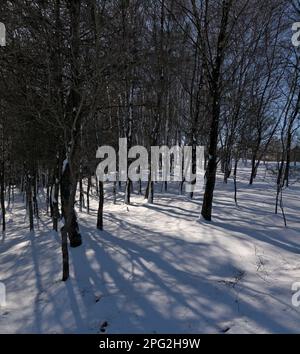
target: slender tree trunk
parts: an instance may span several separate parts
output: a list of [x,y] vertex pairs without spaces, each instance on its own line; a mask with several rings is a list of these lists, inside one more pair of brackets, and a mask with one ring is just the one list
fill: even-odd
[[79,208],[80,212],[82,212],[82,208],[83,208],[84,201],[83,186],[82,178],[80,175],[79,184]]
[[212,215],[213,198],[216,179],[217,163],[217,150],[219,127],[221,91],[221,85],[220,81],[221,77],[221,70],[224,59],[225,41],[228,23],[230,7],[231,1],[223,1],[223,9],[220,29],[218,37],[217,53],[214,65],[213,63],[212,78],[210,84],[211,88],[212,106],[212,113],[210,131],[210,139],[208,152],[209,156],[208,164],[206,174],[207,179],[205,189],[201,214],[206,221],[211,221]]
[[275,204],[275,214],[278,214],[278,208],[280,200],[280,196],[282,189],[283,185],[282,184],[283,175],[284,171],[284,159],[283,156],[278,169],[277,184],[276,202]]
[[289,179],[290,169],[291,157],[291,153],[292,135],[290,131],[289,130],[287,140],[286,157],[286,161],[285,178],[284,178],[286,185],[286,187],[289,187]]
[[151,182],[150,177],[147,183],[147,186],[145,192],[145,199],[148,199],[149,195],[150,185]]
[[68,245],[67,238],[68,240],[67,232],[65,227],[64,225],[61,229],[61,233],[62,241],[61,243],[62,255],[63,268],[62,281],[66,281],[69,277],[69,260]]
[[58,221],[60,217],[58,200],[59,192],[59,185],[58,180],[56,177],[55,182],[53,188],[52,208],[53,212],[52,218],[53,222],[53,229],[56,231],[58,231]]
[[235,160],[235,161],[233,177],[234,183],[234,199],[236,206],[238,205],[237,194],[237,173],[238,163],[238,159]]
[[52,211],[50,205],[51,201],[51,197],[50,197],[52,190],[52,185],[51,188],[49,183],[48,182],[46,189],[46,212],[48,216],[49,214],[49,209],[50,211],[50,217],[52,217]]
[[81,234],[79,233],[79,229],[77,221],[77,217],[74,209],[74,205],[76,192],[76,184],[77,186],[76,180],[72,180],[69,163],[67,162],[61,178],[61,190],[62,212],[63,216],[65,220],[65,225],[68,235],[71,247],[79,247],[82,243]]
[[5,216],[6,212],[5,207],[5,189],[4,170],[4,161],[1,162],[0,181],[0,198],[2,214],[2,231],[4,232],[6,229],[6,221]]
[[147,199],[149,204],[153,204],[154,200],[154,183],[150,178],[148,185],[148,199]]
[[34,173],[33,184],[33,204],[34,214],[37,219],[39,219],[39,213],[37,197],[37,175],[38,174]]
[[87,212],[89,215],[90,211],[90,197],[91,181],[91,177],[89,174],[87,184]]
[[11,202],[12,190],[12,186],[10,180],[8,184],[8,188],[7,199],[8,197],[7,205],[7,209],[9,210],[11,206]]
[[71,52],[70,61],[71,84],[65,107],[66,113],[66,118],[70,123],[67,127],[67,139],[65,167],[61,177],[61,188],[62,210],[63,216],[65,220],[65,225],[71,247],[77,247],[82,244],[82,240],[77,221],[77,217],[75,211],[75,204],[77,185],[80,169],[80,148],[82,120],[82,112],[83,98],[81,93],[80,80],[80,21],[82,0],[73,0],[67,3],[70,16],[70,33],[71,31],[70,48]]
[[117,182],[115,180],[113,183],[113,204],[115,205],[116,204],[116,200],[117,196],[116,195],[117,191],[116,190],[117,186]]
[[99,201],[97,217],[97,229],[99,230],[103,230],[103,213],[104,199],[104,195],[103,182],[101,181],[99,181]]
[[126,183],[125,192],[125,204],[130,205],[131,191],[131,187],[132,183],[130,179],[128,178]]
[[232,170],[232,166],[230,153],[228,152],[227,152],[225,157],[224,166],[224,183],[226,183],[227,185],[228,179],[230,177]]
[[26,188],[26,195],[28,212],[30,225],[30,231],[33,231],[34,229],[34,222],[33,218],[34,214],[33,210],[33,206],[32,187],[32,178],[30,174],[27,175]]
[[249,184],[252,185],[254,181],[254,180],[256,177],[256,155],[253,155],[251,162],[251,174]]

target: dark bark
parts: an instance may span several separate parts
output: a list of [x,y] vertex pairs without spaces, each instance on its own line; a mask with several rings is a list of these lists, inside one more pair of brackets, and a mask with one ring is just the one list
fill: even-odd
[[256,177],[257,172],[256,163],[256,156],[255,154],[252,158],[251,163],[251,174],[249,184],[252,185],[254,181],[254,180]]
[[2,216],[2,231],[4,232],[6,229],[6,221],[5,216],[6,212],[5,205],[5,185],[4,174],[4,170],[5,166],[4,165],[4,161],[1,162],[0,181],[0,197]]
[[46,212],[48,216],[49,214],[49,209],[50,211],[50,217],[52,217],[51,199],[52,187],[48,182],[46,189]]
[[10,182],[9,181],[8,186],[7,199],[8,197],[7,205],[7,209],[10,209],[11,205],[12,190],[12,186]]
[[82,211],[82,210],[84,206],[84,199],[83,186],[83,182],[81,177],[80,176],[79,183],[79,209],[81,213]]
[[230,152],[226,152],[226,154],[223,162],[223,166],[224,170],[223,169],[224,175],[224,183],[228,184],[227,183],[232,171],[232,167],[231,156]]
[[37,175],[35,172],[33,180],[33,208],[34,214],[37,219],[39,219],[39,213],[37,197],[37,192],[38,194],[37,187]]
[[149,204],[153,204],[154,200],[154,182],[151,180],[149,180],[148,189],[148,195],[147,199]]
[[206,175],[206,183],[201,214],[206,221],[211,221],[212,215],[212,205],[216,179],[217,161],[217,150],[219,127],[221,91],[221,85],[220,81],[221,77],[221,69],[224,59],[225,42],[230,8],[230,1],[224,1],[223,6],[222,17],[217,46],[217,52],[215,62],[213,66],[211,82],[210,83],[210,92],[212,99],[212,113],[210,131],[209,149],[208,150],[209,157]]
[[287,141],[286,154],[286,164],[285,175],[284,179],[286,184],[286,187],[289,187],[289,176],[290,172],[291,154],[291,150],[292,138],[292,134],[290,130],[288,133]]
[[149,179],[147,183],[147,186],[145,192],[145,199],[148,199],[149,195],[150,186],[151,180]]
[[34,222],[33,218],[34,214],[33,210],[33,206],[32,187],[32,178],[30,174],[27,174],[26,185],[26,193],[27,207],[29,218],[30,227],[30,231],[33,231],[34,229]]
[[80,169],[77,161],[80,161],[80,152],[82,108],[82,97],[80,91],[80,66],[79,62],[80,52],[80,24],[81,0],[74,0],[68,3],[68,7],[70,15],[71,49],[72,55],[70,59],[71,85],[66,104],[66,120],[68,124],[68,145],[66,148],[66,154],[65,167],[61,179],[61,188],[62,210],[63,216],[65,220],[65,227],[67,232],[71,247],[77,247],[81,245],[82,241],[78,226],[76,214],[74,209],[78,177]]
[[91,177],[89,174],[87,184],[87,212],[89,215],[90,211],[90,198],[91,182]]
[[282,159],[280,163],[278,168],[277,185],[276,201],[275,206],[275,214],[279,213],[278,212],[278,208],[280,200],[280,195],[283,187],[283,183],[284,165],[284,158],[282,155]]
[[70,167],[69,163],[67,163],[61,177],[61,194],[62,210],[62,214],[65,220],[65,225],[71,247],[79,247],[82,243],[81,235],[79,231],[76,214],[74,209],[76,189],[77,182],[72,181],[72,177],[70,171]]
[[128,177],[127,183],[126,181],[125,194],[125,204],[130,205],[131,192],[131,188],[132,182]]
[[99,201],[97,217],[97,229],[102,230],[103,230],[103,213],[104,199],[104,195],[103,182],[101,181],[99,181]]
[[62,240],[61,244],[62,254],[63,270],[62,281],[66,281],[69,277],[69,258],[68,247],[67,238],[68,240],[67,232],[65,227],[64,225],[61,229],[61,234]]
[[58,200],[59,192],[59,186],[58,179],[55,179],[55,182],[53,188],[53,196],[52,205],[52,209],[53,215],[52,213],[53,229],[56,231],[58,231],[58,221],[60,217]]
[[233,176],[234,184],[234,199],[236,206],[238,205],[237,194],[237,173],[238,163],[238,159],[235,160]]
[[116,192],[117,185],[117,182],[115,181],[114,180],[113,187],[113,203],[116,204],[116,199],[117,195],[116,197],[117,190]]

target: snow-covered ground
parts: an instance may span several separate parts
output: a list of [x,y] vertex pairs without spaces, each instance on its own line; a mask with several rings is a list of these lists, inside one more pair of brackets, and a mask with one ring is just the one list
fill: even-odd
[[7,287],[7,306],[0,309],[0,333],[100,333],[101,329],[107,333],[260,333],[271,333],[300,332],[300,309],[292,306],[292,283],[300,280],[300,184],[294,184],[284,192],[284,199],[288,228],[284,228],[282,215],[274,215],[275,190],[272,178],[261,170],[254,186],[248,186],[249,170],[244,167],[238,181],[239,195],[239,207],[234,206],[233,197],[233,184],[224,185],[220,176],[215,195],[214,218],[211,224],[199,219],[201,200],[199,195],[193,201],[174,192],[156,194],[155,205],[146,205],[142,197],[135,195],[131,207],[124,206],[120,192],[117,205],[113,205],[111,195],[105,202],[105,232],[100,232],[95,229],[97,200],[93,200],[91,215],[87,215],[85,210],[79,215],[83,246],[70,250],[71,278],[65,283],[61,281],[61,256],[59,235],[51,230],[51,220],[43,213],[34,233],[29,232],[22,199],[16,200],[13,210],[8,215],[7,233],[0,240],[0,279]]

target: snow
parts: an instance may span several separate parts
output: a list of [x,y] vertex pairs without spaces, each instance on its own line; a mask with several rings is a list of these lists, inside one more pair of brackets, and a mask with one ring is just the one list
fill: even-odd
[[122,193],[118,194],[117,206],[113,204],[113,195],[107,192],[104,219],[105,232],[96,231],[97,197],[91,201],[91,216],[77,210],[84,244],[80,247],[70,250],[71,276],[67,282],[61,282],[61,256],[60,235],[51,230],[51,219],[43,213],[34,233],[29,233],[22,198],[16,199],[15,204],[8,214],[7,233],[0,238],[0,281],[6,285],[6,307],[0,308],[0,333],[99,333],[107,321],[106,333],[293,333],[299,332],[300,308],[292,305],[292,284],[300,280],[300,185],[296,183],[284,191],[285,210],[289,228],[284,228],[282,215],[274,215],[275,190],[272,176],[266,174],[262,169],[253,187],[248,185],[249,170],[245,167],[239,172],[238,187],[239,206],[235,206],[233,199],[233,181],[224,186],[220,175],[215,193],[214,218],[210,224],[199,217],[201,202],[199,195],[194,201],[178,194],[174,186],[170,193],[155,193],[155,205],[145,204],[142,196],[132,195],[133,205],[124,206]]

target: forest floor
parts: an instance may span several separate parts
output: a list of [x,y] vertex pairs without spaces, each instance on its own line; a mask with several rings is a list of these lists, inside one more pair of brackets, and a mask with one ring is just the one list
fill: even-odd
[[71,277],[67,282],[61,282],[61,259],[60,236],[51,230],[51,220],[41,209],[41,218],[35,225],[35,232],[28,232],[28,222],[21,197],[16,197],[14,205],[7,215],[7,233],[0,236],[0,281],[6,285],[7,303],[6,308],[0,308],[0,333],[148,333],[290,333],[299,332],[300,309],[292,305],[292,283],[300,281],[300,184],[296,183],[284,191],[284,203],[288,226],[284,228],[282,214],[274,215],[275,189],[274,178],[261,169],[254,186],[248,186],[249,169],[244,167],[240,171],[238,182],[238,207],[233,200],[233,183],[231,179],[225,186],[220,175],[215,193],[213,222],[209,223],[199,219],[201,198],[197,196],[195,200],[179,195],[175,189],[168,193],[155,193],[155,205],[145,204],[142,196],[133,195],[133,204],[128,207],[123,204],[122,193],[118,195],[117,205],[113,205],[111,195],[105,201],[104,232],[96,231],[97,198],[93,197],[91,213],[78,212],[83,245],[75,249],[70,249]]

